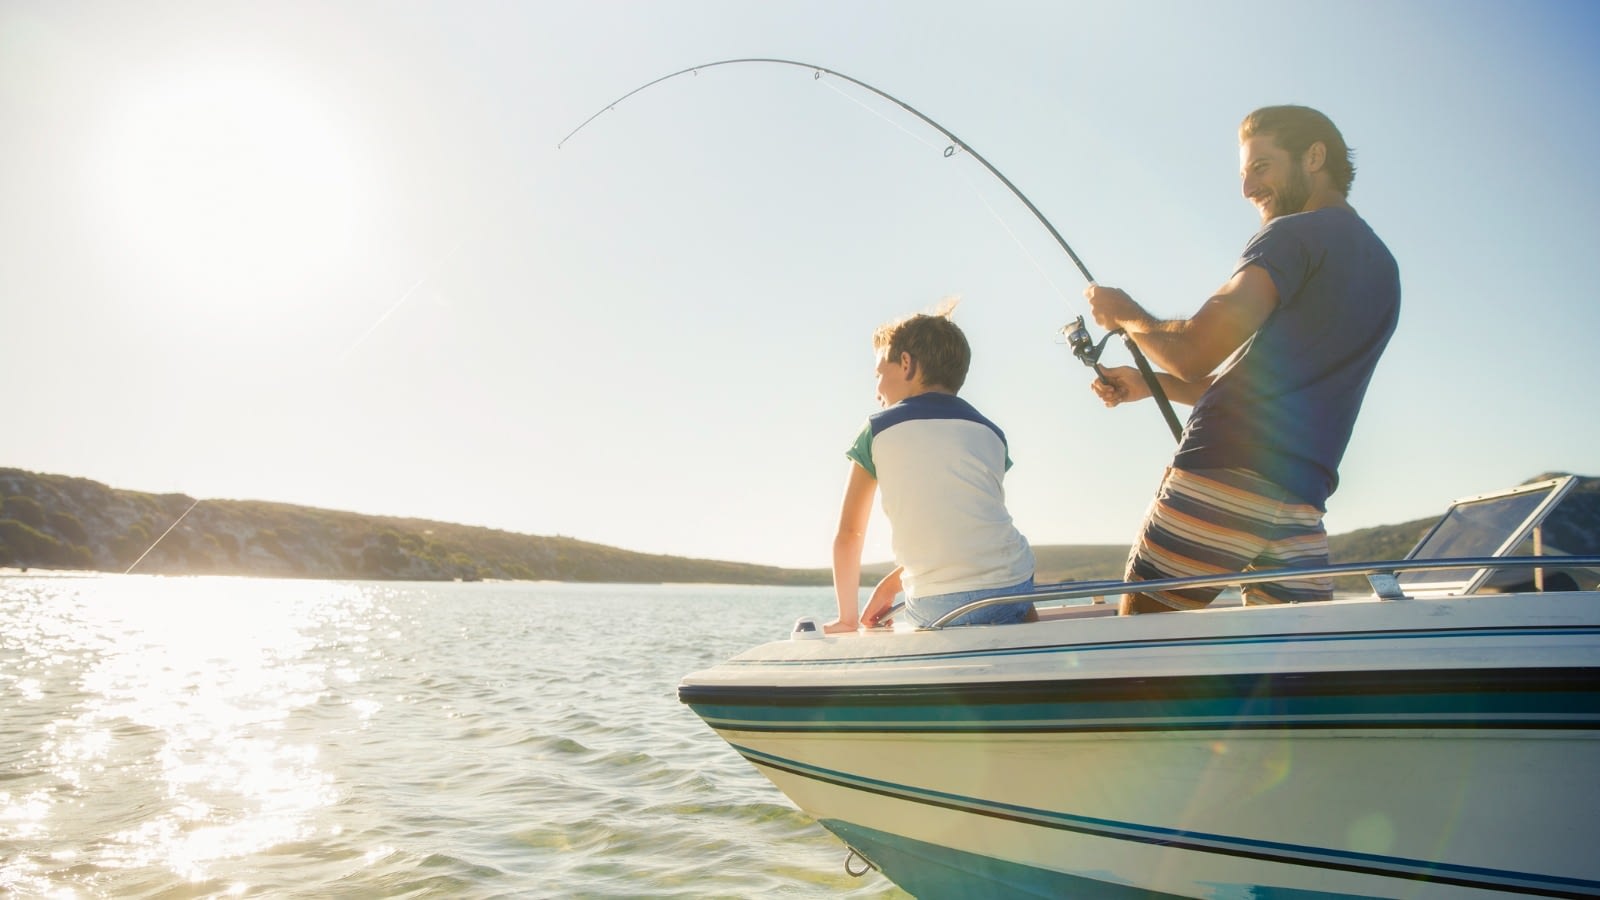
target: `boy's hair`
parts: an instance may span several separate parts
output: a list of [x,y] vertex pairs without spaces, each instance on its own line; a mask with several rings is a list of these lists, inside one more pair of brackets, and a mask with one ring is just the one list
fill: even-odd
[[1265,107],[1255,110],[1244,119],[1239,128],[1239,139],[1241,143],[1256,135],[1270,135],[1278,147],[1289,152],[1298,161],[1314,142],[1322,142],[1326,149],[1326,168],[1336,189],[1343,195],[1348,195],[1356,171],[1351,158],[1353,153],[1337,128],[1327,116],[1316,110],[1305,106],[1284,105]]
[[921,370],[923,384],[930,387],[941,387],[957,393],[964,383],[971,362],[971,349],[963,333],[950,318],[955,303],[948,301],[932,314],[917,313],[880,326],[873,334],[873,347],[881,358],[898,359],[901,353],[907,353]]

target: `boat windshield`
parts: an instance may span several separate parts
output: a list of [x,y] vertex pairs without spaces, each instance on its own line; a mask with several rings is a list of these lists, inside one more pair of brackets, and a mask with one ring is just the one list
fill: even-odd
[[[1454,557],[1484,557],[1509,555],[1520,547],[1526,547],[1531,534],[1578,480],[1567,476],[1456,501],[1408,555],[1407,559],[1444,559]],[[1469,594],[1487,579],[1491,569],[1452,569],[1402,573],[1398,581],[1410,592],[1422,591]]]

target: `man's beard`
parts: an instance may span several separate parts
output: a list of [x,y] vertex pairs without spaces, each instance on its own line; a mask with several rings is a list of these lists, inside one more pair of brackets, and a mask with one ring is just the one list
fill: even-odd
[[1310,198],[1311,188],[1309,177],[1297,166],[1291,169],[1286,183],[1282,189],[1274,192],[1269,219],[1300,212],[1304,210]]

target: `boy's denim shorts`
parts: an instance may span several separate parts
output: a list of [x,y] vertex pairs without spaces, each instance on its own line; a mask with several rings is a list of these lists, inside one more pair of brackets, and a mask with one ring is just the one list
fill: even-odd
[[[971,602],[992,597],[1030,593],[1034,586],[1034,580],[1031,576],[1023,582],[1012,586],[950,593],[920,598],[908,598],[905,603],[905,612],[910,620],[919,627],[929,627],[942,616]],[[1021,623],[1032,607],[1031,602],[995,605],[976,610],[960,617],[946,626]]]

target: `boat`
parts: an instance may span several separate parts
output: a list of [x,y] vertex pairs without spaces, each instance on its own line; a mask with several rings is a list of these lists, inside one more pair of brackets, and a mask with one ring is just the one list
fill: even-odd
[[[1332,565],[1318,571],[1364,585],[1323,602],[1267,606],[1217,605],[1201,610],[1119,618],[1108,602],[1129,586],[1111,581],[1041,585],[1031,594],[1040,620],[1016,625],[942,627],[970,606],[923,630],[905,625],[831,637],[803,618],[790,635],[683,678],[678,697],[791,800],[844,843],[851,872],[873,869],[918,897],[1464,898],[1522,896],[1600,897],[1600,558],[1561,547],[1557,514],[1578,481],[1569,475],[1455,501],[1404,559]],[[1281,571],[1142,583],[1144,588],[1240,584],[1285,576]]]

